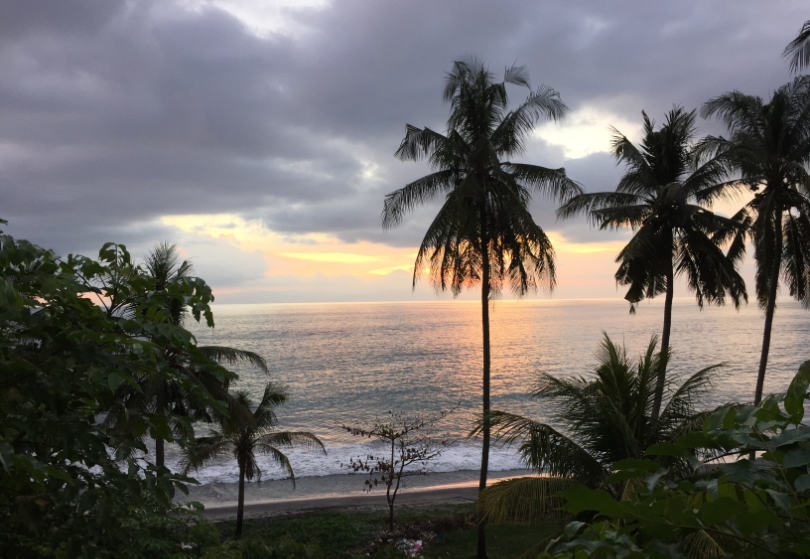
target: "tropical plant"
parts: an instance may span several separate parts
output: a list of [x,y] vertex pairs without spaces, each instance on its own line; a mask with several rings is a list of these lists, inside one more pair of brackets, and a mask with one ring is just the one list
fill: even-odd
[[[578,185],[566,177],[564,170],[512,162],[507,159],[522,152],[525,140],[536,122],[544,116],[556,121],[567,110],[557,92],[547,87],[531,90],[525,68],[514,66],[507,68],[502,82],[495,82],[492,75],[478,60],[455,61],[446,79],[443,98],[452,105],[445,135],[431,129],[407,125],[405,136],[395,154],[402,160],[427,159],[435,171],[386,195],[382,217],[383,228],[400,224],[404,214],[443,193],[444,201],[422,240],[414,266],[414,284],[427,264],[436,286],[458,294],[462,288],[481,282],[483,372],[482,377],[482,454],[479,485],[481,491],[486,485],[490,439],[489,419],[490,401],[490,348],[489,299],[506,283],[520,296],[544,279],[550,289],[555,283],[553,246],[542,228],[535,223],[528,209],[528,203],[533,193],[555,196],[561,200],[580,192]],[[507,84],[523,86],[531,91],[518,107],[508,110]],[[477,554],[485,557],[482,529]]]
[[810,65],[810,20],[805,21],[797,36],[786,46],[783,52],[783,56],[790,58],[790,71],[797,72]]
[[[657,420],[652,418],[655,387],[662,360],[668,359],[668,351],[657,352],[654,336],[637,363],[631,362],[623,348],[618,347],[605,335],[594,376],[566,378],[543,374],[533,396],[551,402],[552,423],[542,423],[526,417],[502,411],[492,412],[492,425],[497,438],[509,443],[519,443],[519,451],[524,462],[533,470],[551,477],[530,478],[505,482],[485,491],[481,504],[489,516],[502,520],[512,515],[527,516],[554,513],[547,501],[557,490],[574,479],[595,487],[608,477],[614,464],[622,459],[642,456],[645,449],[653,443],[669,440],[678,434],[693,427],[700,416],[695,413],[695,399],[706,392],[710,383],[709,375],[718,365],[707,367],[691,375],[680,386],[666,385],[668,400]],[[515,495],[523,500],[523,508],[514,506]]]
[[[754,194],[753,198],[734,218],[746,226],[743,231],[754,243],[756,266],[756,293],[759,304],[766,311],[763,338],[754,402],[759,403],[762,397],[780,276],[786,281],[790,295],[805,305],[810,305],[810,175],[806,167],[810,161],[810,75],[795,79],[776,90],[767,104],[761,98],[735,91],[724,94],[707,102],[702,109],[703,116],[719,116],[729,128],[730,138],[710,137],[703,142],[705,149],[718,155],[730,171],[738,171],[740,179],[725,184],[729,187],[748,187]],[[743,248],[743,235],[734,243]]]
[[389,530],[393,530],[394,522],[394,507],[398,492],[405,478],[424,473],[428,461],[440,456],[447,443],[433,438],[430,431],[436,423],[446,416],[446,411],[434,417],[416,416],[407,416],[399,412],[389,411],[387,420],[376,420],[371,428],[363,428],[343,426],[350,434],[379,441],[384,444],[383,452],[376,454],[368,454],[364,457],[351,457],[348,466],[355,472],[365,472],[370,476],[365,481],[366,490],[371,491],[380,483],[386,486],[386,500],[389,508],[388,523]]
[[[170,293],[172,287],[183,283],[191,278],[192,265],[188,260],[179,261],[176,246],[167,242],[161,242],[150,252],[145,261],[145,274],[154,292],[165,295],[161,314],[151,316],[156,321],[181,326],[188,311],[185,300]],[[185,392],[175,383],[171,383],[164,374],[149,376],[140,386],[143,392],[139,400],[157,415],[163,416],[177,428],[185,428],[189,418],[210,420],[211,416],[208,409],[195,404],[196,395]],[[221,364],[233,365],[240,363],[249,363],[267,374],[268,370],[265,360],[254,352],[221,346],[197,346],[198,350],[208,358]],[[220,378],[211,375],[209,370],[199,370],[201,385],[219,400],[227,398],[228,376],[222,383]],[[165,431],[153,433],[156,466],[165,465]],[[181,367],[185,365],[168,351],[166,357],[170,367]],[[138,312],[139,299],[131,302],[132,309],[128,313]]]
[[[108,243],[97,260],[74,255],[58,258],[53,252],[0,233],[0,524],[0,557],[142,558],[149,555],[175,558],[200,556],[204,545],[217,543],[216,531],[189,508],[171,504],[175,490],[184,488],[185,477],[167,474],[146,461],[132,457],[120,464],[109,450],[132,447],[144,450],[142,434],[163,428],[161,419],[143,408],[131,408],[119,397],[121,385],[132,385],[164,364],[164,347],[181,356],[189,367],[169,372],[172,381],[191,393],[199,390],[196,379],[186,371],[211,364],[195,348],[191,334],[176,325],[158,325],[143,318],[154,310],[145,301],[144,314],[124,320],[110,315],[86,296],[114,274],[120,262]],[[209,313],[210,291],[201,280],[182,284],[174,294],[185,298],[197,316]],[[141,291],[141,276],[132,276],[133,291]],[[221,405],[203,392],[208,408]],[[193,548],[180,548],[177,542],[195,542]],[[176,435],[178,444],[186,444],[185,432]],[[114,416],[116,421],[99,421]]]
[[[693,432],[674,441],[652,445],[641,459],[629,459],[615,463],[611,481],[632,486],[633,490],[616,497],[600,489],[574,486],[559,494],[569,512],[590,520],[571,522],[558,538],[549,543],[543,558],[605,557],[692,557],[797,558],[810,556],[810,518],[807,505],[810,494],[810,430],[803,422],[810,383],[810,362],[804,362],[785,394],[771,395],[758,405],[737,405],[720,408],[707,417],[702,431]],[[665,464],[673,456],[693,462],[695,474],[686,479],[672,474]],[[716,454],[737,456],[737,460],[713,462],[709,468],[695,458],[697,448],[715,450]],[[749,459],[755,452],[758,456],[756,460]]]
[[236,529],[235,536],[241,536],[243,523],[245,480],[261,479],[262,472],[256,459],[256,452],[265,454],[285,471],[295,486],[294,472],[288,457],[279,449],[297,446],[306,446],[312,448],[319,448],[325,452],[323,444],[316,436],[309,432],[275,431],[278,424],[275,408],[285,402],[287,398],[284,392],[272,384],[268,384],[257,407],[253,411],[248,393],[243,391],[237,392],[229,398],[229,413],[219,416],[219,427],[208,436],[197,438],[195,444],[188,449],[184,459],[186,472],[195,469],[214,457],[231,455],[236,459],[239,471]]
[[[676,106],[667,115],[665,123],[657,131],[652,120],[643,112],[643,138],[640,146],[635,146],[627,137],[616,131],[613,142],[614,155],[628,169],[614,192],[584,193],[572,199],[557,210],[560,218],[586,211],[591,221],[602,229],[630,227],[635,233],[618,256],[619,267],[615,275],[618,284],[630,286],[624,298],[630,302],[632,313],[638,301],[665,293],[664,318],[661,340],[661,351],[669,351],[675,278],[684,275],[701,308],[704,303],[723,304],[727,293],[736,307],[747,298],[744,281],[735,269],[736,262],[743,254],[744,244],[732,244],[728,254],[724,254],[721,246],[731,240],[738,229],[736,222],[713,213],[703,206],[725,191],[720,181],[727,171],[721,162],[710,159],[699,165],[695,163],[697,151],[692,144],[695,132],[695,113]],[[655,387],[651,417],[654,422],[660,413],[666,374],[666,360],[662,360]]]

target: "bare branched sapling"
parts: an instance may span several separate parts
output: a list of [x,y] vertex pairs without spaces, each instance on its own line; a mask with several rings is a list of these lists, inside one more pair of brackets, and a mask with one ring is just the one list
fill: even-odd
[[[419,415],[407,416],[399,412],[389,411],[385,420],[378,419],[371,429],[343,426],[352,435],[378,440],[385,443],[385,451],[377,455],[368,454],[364,457],[352,457],[348,465],[355,472],[364,472],[369,474],[369,478],[364,481],[367,492],[382,484],[386,486],[386,496],[389,512],[388,522],[389,528],[393,530],[394,508],[395,499],[405,477],[424,474],[428,461],[440,455],[448,444],[447,440],[438,440],[431,436],[433,426],[450,412],[442,412],[435,416],[426,418]],[[418,463],[419,467],[410,468]]]

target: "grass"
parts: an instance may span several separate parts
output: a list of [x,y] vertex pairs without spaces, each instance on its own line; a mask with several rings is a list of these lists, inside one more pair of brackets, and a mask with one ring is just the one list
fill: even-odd
[[[405,555],[394,548],[394,542],[404,537],[424,540],[421,556],[429,559],[475,557],[476,535],[472,505],[457,505],[427,510],[403,509],[398,512],[396,530],[392,535],[385,530],[385,512],[317,512],[246,521],[242,539],[238,541],[227,541],[224,546],[223,556],[245,559],[273,557],[294,559],[299,558],[315,559],[322,558],[350,559],[359,557],[388,558],[401,558]],[[558,534],[562,526],[561,521],[551,521],[541,525],[510,524],[490,525],[487,529],[488,554],[491,559],[512,559],[520,556],[546,538]],[[224,535],[231,535],[233,528],[232,523],[222,523],[217,526]]]

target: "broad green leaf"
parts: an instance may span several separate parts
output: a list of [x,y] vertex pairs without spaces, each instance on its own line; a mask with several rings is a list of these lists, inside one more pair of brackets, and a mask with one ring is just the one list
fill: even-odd
[[810,384],[810,361],[805,361],[799,368],[798,372],[794,377],[789,386],[785,396],[784,402],[785,410],[789,414],[791,422],[798,425],[804,417],[804,403]]
[[801,466],[806,466],[810,461],[810,446],[801,446],[796,448],[792,448],[784,452],[783,464],[785,468],[793,468]]
[[802,493],[810,490],[810,474],[803,474],[798,476],[794,482],[794,486],[797,491]]

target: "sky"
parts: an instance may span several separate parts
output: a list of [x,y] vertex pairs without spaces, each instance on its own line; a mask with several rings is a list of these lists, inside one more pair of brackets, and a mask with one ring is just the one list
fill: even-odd
[[[643,109],[659,123],[674,104],[697,109],[709,98],[734,89],[764,97],[791,78],[782,51],[810,14],[804,3],[783,1],[685,0],[674,2],[499,1],[245,0],[40,0],[36,2],[0,0],[0,218],[8,220],[5,231],[58,252],[94,255],[105,241],[123,242],[140,259],[159,241],[172,241],[223,303],[404,300],[430,300],[442,297],[425,278],[412,291],[411,276],[415,253],[440,199],[415,210],[399,227],[383,230],[380,219],[384,195],[431,171],[425,163],[400,161],[393,156],[408,123],[444,131],[449,109],[441,97],[444,80],[454,60],[478,56],[497,77],[510,64],[526,66],[533,84],[555,88],[569,109],[563,121],[538,124],[520,161],[562,168],[587,191],[613,190],[622,172],[609,152],[612,126],[637,141]],[[557,255],[557,288],[531,295],[538,298],[622,298],[624,291],[614,283],[615,257],[630,233],[596,231],[582,218],[557,221],[553,200],[533,199],[532,214],[552,239]],[[724,132],[719,122],[698,120],[699,134]],[[520,101],[529,90],[510,88],[511,100]],[[752,289],[750,256],[742,270]],[[739,202],[729,202],[717,211],[731,211]]]

